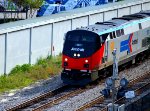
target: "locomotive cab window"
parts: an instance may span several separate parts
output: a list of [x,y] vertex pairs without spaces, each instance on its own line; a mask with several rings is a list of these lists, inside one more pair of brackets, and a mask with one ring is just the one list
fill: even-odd
[[81,33],[71,32],[67,34],[66,37],[66,41],[75,42],[97,42],[97,40],[98,38],[96,34],[88,33]]
[[66,37],[64,44],[63,52],[66,56],[67,55],[71,57],[74,57],[75,52],[76,53],[80,54],[80,58],[84,57],[88,57],[89,56],[98,50],[99,50],[102,45],[104,41],[103,37],[103,35],[101,40],[100,37],[100,36],[96,33],[90,31],[82,30],[75,30],[67,32]]

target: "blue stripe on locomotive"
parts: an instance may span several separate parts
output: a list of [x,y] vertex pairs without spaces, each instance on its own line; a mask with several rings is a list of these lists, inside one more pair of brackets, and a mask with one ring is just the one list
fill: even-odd
[[125,45],[121,47],[120,48],[120,52],[127,51],[130,53],[130,49],[128,44],[126,45]]
[[123,41],[121,41],[120,46],[120,52],[127,51],[128,51],[129,53],[133,51],[130,50],[131,45],[130,47],[131,43],[130,45],[130,39],[132,36],[132,34],[130,34],[128,39]]

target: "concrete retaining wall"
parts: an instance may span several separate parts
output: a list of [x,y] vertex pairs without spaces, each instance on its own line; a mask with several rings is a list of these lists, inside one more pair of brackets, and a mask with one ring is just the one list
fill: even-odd
[[4,24],[0,26],[0,74],[9,73],[11,69],[17,65],[21,65],[26,63],[35,64],[38,58],[42,57],[46,57],[49,55],[57,55],[62,52],[64,34],[68,31],[74,29],[78,27],[90,25],[95,23],[96,22],[100,22],[108,20],[114,17],[119,17],[123,15],[132,14],[138,12],[142,10],[150,10],[150,0],[127,0],[125,1],[116,3],[112,3],[100,6],[88,7],[80,9],[78,9],[66,12],[62,12],[62,13],[40,18],[31,19]]

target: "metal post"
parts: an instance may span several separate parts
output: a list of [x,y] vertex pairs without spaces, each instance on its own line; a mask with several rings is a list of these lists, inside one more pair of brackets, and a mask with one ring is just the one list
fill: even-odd
[[30,31],[29,44],[29,64],[32,64],[32,45],[33,33],[33,26],[32,28],[31,26]]
[[113,72],[112,81],[113,79],[112,84],[112,111],[115,111],[115,108],[114,103],[116,99],[116,93],[115,80],[117,79],[118,75],[118,64],[116,56],[116,51],[118,50],[114,49],[112,55],[113,53]]
[[112,90],[112,111],[115,111],[114,107],[115,97],[115,79],[113,77],[112,81],[113,79]]
[[117,79],[118,77],[118,62],[116,56],[117,50],[115,48],[112,53],[113,55],[113,78]]
[[26,19],[28,19],[28,9],[26,7]]
[[8,59],[7,54],[7,47],[8,43],[7,45],[8,32],[5,34],[5,58],[4,62],[5,60],[4,65],[4,75],[8,74],[7,73],[7,57]]

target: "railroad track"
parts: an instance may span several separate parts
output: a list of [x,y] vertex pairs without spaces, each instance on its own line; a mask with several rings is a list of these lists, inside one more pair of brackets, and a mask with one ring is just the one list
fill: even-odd
[[[86,91],[87,90],[91,89],[97,86],[97,85],[89,86],[91,87],[89,88],[76,88],[67,92],[70,88],[69,86],[65,85],[60,87],[56,89],[55,89],[52,91],[47,92],[36,97],[29,99],[31,100],[25,101],[22,103],[18,104],[15,106],[5,110],[8,111],[13,111],[20,110],[24,110],[28,109],[34,111],[40,111],[44,109],[49,108],[55,105],[60,103],[62,101],[67,100],[67,99],[77,95],[81,93]],[[81,111],[91,107],[95,105],[96,104],[105,102],[104,101],[104,97],[102,96],[99,97],[89,103],[84,104],[84,105],[77,109],[77,111]],[[129,86],[135,85],[134,84],[142,79],[148,75],[150,75],[149,73],[150,73],[149,71],[148,73],[133,80],[131,80]],[[104,83],[105,80],[103,79],[98,85],[103,83]],[[104,108],[106,105],[103,107]]]
[[[66,85],[65,85],[54,90],[40,95],[34,98],[31,98],[31,99],[20,104],[17,104],[17,105],[6,110],[7,111],[25,110],[27,109],[28,111],[28,109],[34,111],[40,111],[51,107],[55,105],[60,103],[60,102],[65,100],[69,98],[77,95],[86,91],[87,90],[91,89],[97,86],[97,85],[93,84],[95,85],[90,85],[90,87],[88,88],[76,88],[71,91],[68,91],[66,94],[66,90],[69,90],[70,87]],[[99,97],[95,99],[89,103],[85,104],[76,110],[78,111],[82,111],[91,107],[95,105],[95,104],[102,103],[104,102],[104,98],[103,96],[99,96]],[[130,81],[129,85],[130,87],[134,85],[137,82],[143,79],[149,75],[150,77],[150,72],[145,74],[144,75]],[[102,80],[102,81],[98,83],[98,85],[104,82],[106,80]],[[105,111],[106,108],[104,107],[103,111]],[[48,100],[48,98],[54,98],[52,99]],[[56,96],[56,98],[55,98],[52,97]],[[38,105],[35,105],[36,104]]]
[[65,100],[69,98],[77,95],[95,87],[99,84],[100,84],[104,81],[103,80],[96,85],[94,84],[96,83],[94,83],[83,88],[79,87],[74,87],[72,90],[72,87],[65,85],[56,89],[52,91],[47,92],[36,97],[32,98],[29,100],[25,101],[22,103],[18,104],[15,106],[5,110],[7,111],[26,110],[39,111],[43,110],[47,108],[49,108],[55,105],[60,103],[60,102]]
[[36,97],[35,97],[23,102],[23,103],[18,104],[10,108],[6,109],[6,111],[13,111],[20,110],[24,108],[28,107],[34,104],[36,104],[36,103],[41,101],[48,97],[51,97],[59,93],[59,92],[63,92],[66,88],[70,88],[66,85],[62,85],[64,86],[58,87],[58,88],[48,92],[42,94]]
[[[149,89],[150,87],[150,71],[146,73],[141,76],[136,77],[138,78],[133,79],[130,81],[129,82],[128,88],[129,87],[131,88],[132,86],[132,90],[134,90],[137,95],[141,94],[144,90],[145,92],[145,89]],[[92,108],[94,105],[94,107],[98,107],[99,110],[103,111],[107,111],[107,105],[112,102],[111,99],[109,99],[105,101],[105,97],[104,99],[103,95],[102,95],[97,98],[85,104],[76,110],[77,111],[81,111],[85,110],[89,108]],[[124,97],[120,99],[115,101],[115,103],[120,104],[118,103],[123,103],[125,101],[125,97]],[[145,81],[147,82],[144,82]],[[98,106],[95,106],[96,105]]]
[[51,101],[48,101],[48,102],[37,107],[32,110],[33,111],[41,111],[48,108],[53,106],[54,105],[59,104],[59,102],[62,102],[60,101],[65,100],[69,98],[70,97],[72,97],[85,91],[84,89],[79,88],[79,89],[72,91],[61,96]]
[[[104,82],[104,80],[101,80],[101,81],[97,83],[97,82],[92,82],[94,83],[90,84],[83,88],[79,88],[70,92],[57,97],[55,99],[51,100],[44,104],[40,105],[37,107],[31,110],[34,111],[41,111],[45,109],[49,108],[60,103],[60,102],[68,99],[69,98],[73,97],[86,91],[92,89],[100,84]],[[96,83],[96,85],[94,84]]]

